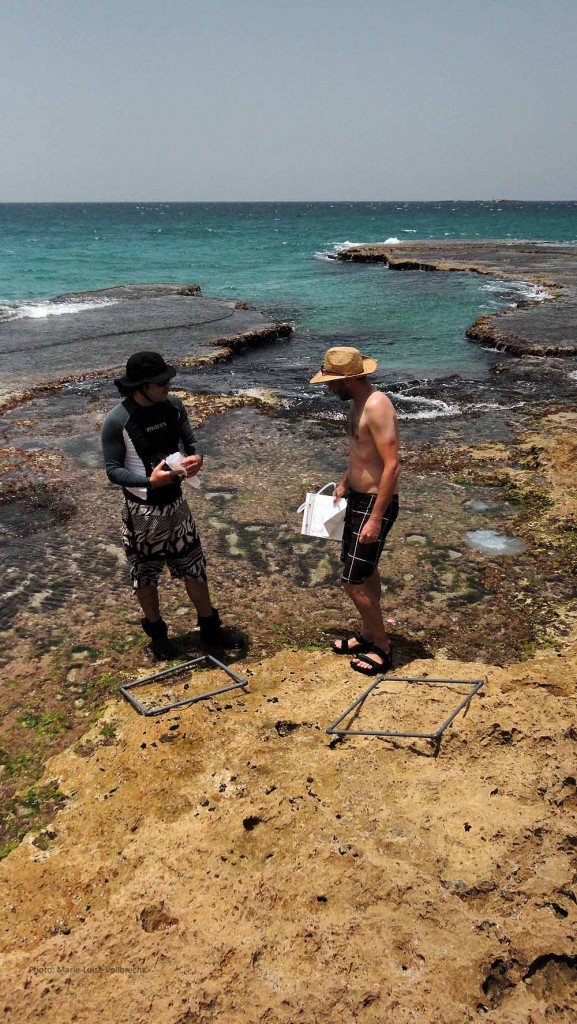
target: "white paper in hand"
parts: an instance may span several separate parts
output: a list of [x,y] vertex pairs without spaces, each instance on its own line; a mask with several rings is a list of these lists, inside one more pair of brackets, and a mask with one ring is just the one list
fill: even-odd
[[[164,458],[166,463],[172,470],[178,470],[181,465],[183,457],[180,452],[176,452]],[[200,488],[200,481],[198,475],[186,478],[185,482],[191,486],[196,488]]]

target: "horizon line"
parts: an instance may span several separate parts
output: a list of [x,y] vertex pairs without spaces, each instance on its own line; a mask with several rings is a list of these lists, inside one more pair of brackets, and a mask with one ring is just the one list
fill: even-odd
[[441,203],[489,203],[494,204],[505,203],[577,203],[577,198],[534,198],[530,199],[515,197],[479,197],[466,199],[462,198],[436,199],[279,199],[237,199],[233,200],[223,199],[129,199],[75,199],[71,200],[53,199],[49,200],[25,199],[0,200],[0,205],[116,205],[133,204],[194,205],[216,204],[238,205],[249,204],[253,205],[292,204],[386,204],[399,203],[408,204]]

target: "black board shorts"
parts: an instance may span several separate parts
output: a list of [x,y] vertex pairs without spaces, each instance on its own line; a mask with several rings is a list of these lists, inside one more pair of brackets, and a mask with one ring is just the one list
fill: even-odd
[[125,553],[130,565],[132,583],[134,590],[147,586],[157,586],[159,577],[166,564],[173,578],[189,577],[206,580],[206,563],[197,528],[188,505],[182,496],[165,506],[156,506],[133,501],[125,496],[122,513],[123,531],[122,537]]
[[360,543],[359,536],[370,515],[377,495],[348,490],[341,552],[341,560],[343,564],[342,583],[362,584],[373,574],[377,567],[388,534],[397,518],[399,510],[399,495],[394,495],[382,518],[379,540],[368,544]]

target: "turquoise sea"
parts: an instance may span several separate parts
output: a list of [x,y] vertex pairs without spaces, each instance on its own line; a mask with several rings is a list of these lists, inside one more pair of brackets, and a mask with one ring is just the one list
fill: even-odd
[[[0,204],[0,319],[76,314],[97,298],[84,293],[122,283],[141,282],[199,282],[204,295],[240,299],[294,324],[299,343],[319,353],[328,344],[349,342],[379,358],[381,365],[395,372],[434,375],[454,372],[482,376],[493,356],[466,341],[464,330],[479,315],[537,294],[532,286],[499,282],[472,274],[448,275],[390,271],[382,266],[342,265],[326,258],[344,243],[379,242],[392,239],[526,239],[577,244],[577,202],[516,202],[493,200],[484,202],[219,203]],[[83,293],[68,306],[49,304],[50,297],[71,293]]]

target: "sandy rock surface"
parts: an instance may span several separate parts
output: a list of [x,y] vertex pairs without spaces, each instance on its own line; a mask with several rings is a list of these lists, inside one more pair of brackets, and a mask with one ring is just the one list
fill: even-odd
[[[142,717],[117,696],[119,683],[152,672],[128,592],[120,589],[123,562],[118,545],[118,501],[106,499],[94,445],[103,400],[45,395],[7,415],[7,476],[14,502],[3,510],[13,592],[2,645],[0,777],[11,851],[0,864],[0,1015],[8,1022],[203,1024],[219,1020],[234,1024],[339,1024],[343,1021],[454,1024],[485,1019],[493,1024],[574,1024],[577,1001],[577,617],[571,581],[576,549],[575,412],[553,407],[513,441],[408,449],[403,477],[403,513],[384,561],[387,608],[395,614],[396,675],[426,678],[419,686],[387,679],[366,700],[350,728],[431,733],[444,721],[468,687],[427,683],[431,678],[485,680],[484,687],[448,729],[437,750],[428,740],[328,736],[325,729],[362,693],[368,683],[326,647],[351,614],[336,585],[337,550],[318,557],[290,517],[307,489],[328,478],[344,457],[341,434],[329,441],[316,424],[299,427],[299,462],[294,461],[295,424],[271,419],[260,410],[234,408],[204,427],[212,462],[199,515],[222,608],[251,634],[251,649],[233,665],[249,686],[154,718]],[[468,549],[463,538],[474,524],[469,505],[482,497],[490,506],[480,524],[512,530],[526,541],[527,552],[500,563]],[[164,702],[219,686],[220,672],[205,672],[138,691],[147,702]],[[166,587],[164,601],[181,656],[196,649],[195,625],[175,588]],[[20,455],[40,424],[55,446],[37,501],[29,488],[36,466]],[[39,780],[32,769],[53,751]]]
[[[2,863],[2,1007],[6,1020],[106,1021],[114,998],[115,1019],[183,1024],[194,1021],[473,1021],[573,1021],[577,978],[576,918],[577,788],[575,777],[577,644],[570,638],[562,651],[503,669],[438,659],[404,665],[404,675],[487,680],[485,687],[446,732],[437,755],[429,741],[327,736],[325,729],[365,687],[343,659],[331,654],[283,652],[246,670],[249,687],[152,719],[140,717],[124,702],[111,702],[104,713],[112,743],[101,744],[102,722],[84,742],[50,760],[44,780],[57,780],[67,804],[37,838],[29,838]],[[428,731],[441,723],[466,688],[384,682],[365,703],[352,728]],[[213,688],[219,672],[196,674],[189,687]],[[148,700],[162,699],[167,685],[149,689]]]

